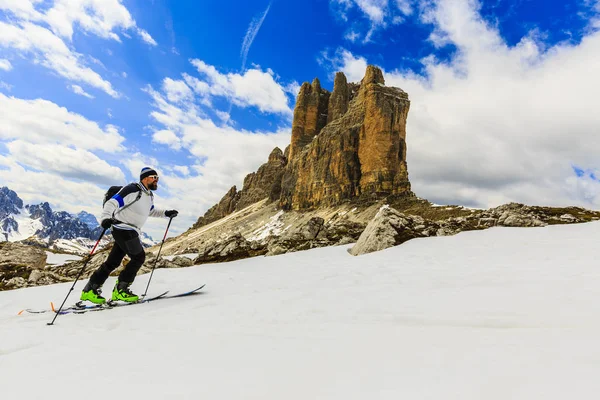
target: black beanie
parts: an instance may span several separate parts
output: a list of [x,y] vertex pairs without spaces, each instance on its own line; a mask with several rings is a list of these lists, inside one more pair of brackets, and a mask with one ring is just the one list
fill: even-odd
[[143,167],[140,173],[140,181],[149,176],[156,175],[158,175],[156,171],[153,169],[149,167]]

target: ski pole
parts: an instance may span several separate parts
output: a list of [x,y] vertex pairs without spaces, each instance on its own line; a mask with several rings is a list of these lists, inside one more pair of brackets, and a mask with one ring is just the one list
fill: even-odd
[[162,242],[156,257],[155,262],[150,275],[146,289],[142,297],[145,297],[147,293],[153,274],[153,273],[158,261],[162,247],[164,243],[170,226],[172,221],[173,217],[170,217],[169,222],[166,229]]
[[47,325],[53,325],[60,312],[62,309],[75,285],[84,271],[88,263],[91,259],[93,254],[101,239],[104,235],[107,229],[105,228],[100,235],[95,245],[90,253],[88,258],[79,272],[74,282],[58,310],[57,310],[53,319],[51,322],[47,323]]

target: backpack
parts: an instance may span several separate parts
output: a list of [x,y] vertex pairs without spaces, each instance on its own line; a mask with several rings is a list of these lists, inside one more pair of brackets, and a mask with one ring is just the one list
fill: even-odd
[[[103,208],[105,204],[105,203],[118,193],[119,193],[123,186],[111,186],[107,191],[104,196],[103,203]],[[121,211],[130,206],[141,198],[142,194],[142,191],[140,190],[137,195],[136,199],[132,202],[129,204],[122,207],[120,211]]]
[[123,188],[123,186],[111,186],[107,191],[104,196],[104,197],[102,205],[104,206],[107,201],[109,200]]

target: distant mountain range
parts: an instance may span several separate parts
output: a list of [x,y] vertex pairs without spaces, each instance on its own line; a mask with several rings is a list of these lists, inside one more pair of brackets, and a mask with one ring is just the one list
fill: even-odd
[[[4,186],[0,190],[0,241],[22,242],[69,252],[85,253],[89,251],[90,243],[94,243],[98,238],[102,230],[95,216],[84,211],[74,215],[64,211],[53,211],[47,201],[36,205],[25,205],[15,192]],[[142,233],[142,241],[147,247],[157,243],[149,236]],[[111,238],[110,233],[103,242],[104,245],[109,243]]]

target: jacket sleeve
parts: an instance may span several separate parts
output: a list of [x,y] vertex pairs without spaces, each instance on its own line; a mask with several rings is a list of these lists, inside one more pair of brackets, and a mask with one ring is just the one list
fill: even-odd
[[149,216],[154,217],[161,218],[165,218],[165,210],[155,208],[153,204],[150,210]]
[[103,211],[100,218],[100,222],[104,221],[103,220],[112,218],[114,213],[118,208],[118,203],[113,197],[106,202],[104,206]]
[[[118,210],[129,204],[133,202],[137,199],[138,193],[141,189],[134,183],[132,183],[122,188],[121,190],[105,203],[102,214],[100,219],[101,221],[105,219],[112,218]],[[118,219],[118,216],[115,218]]]

